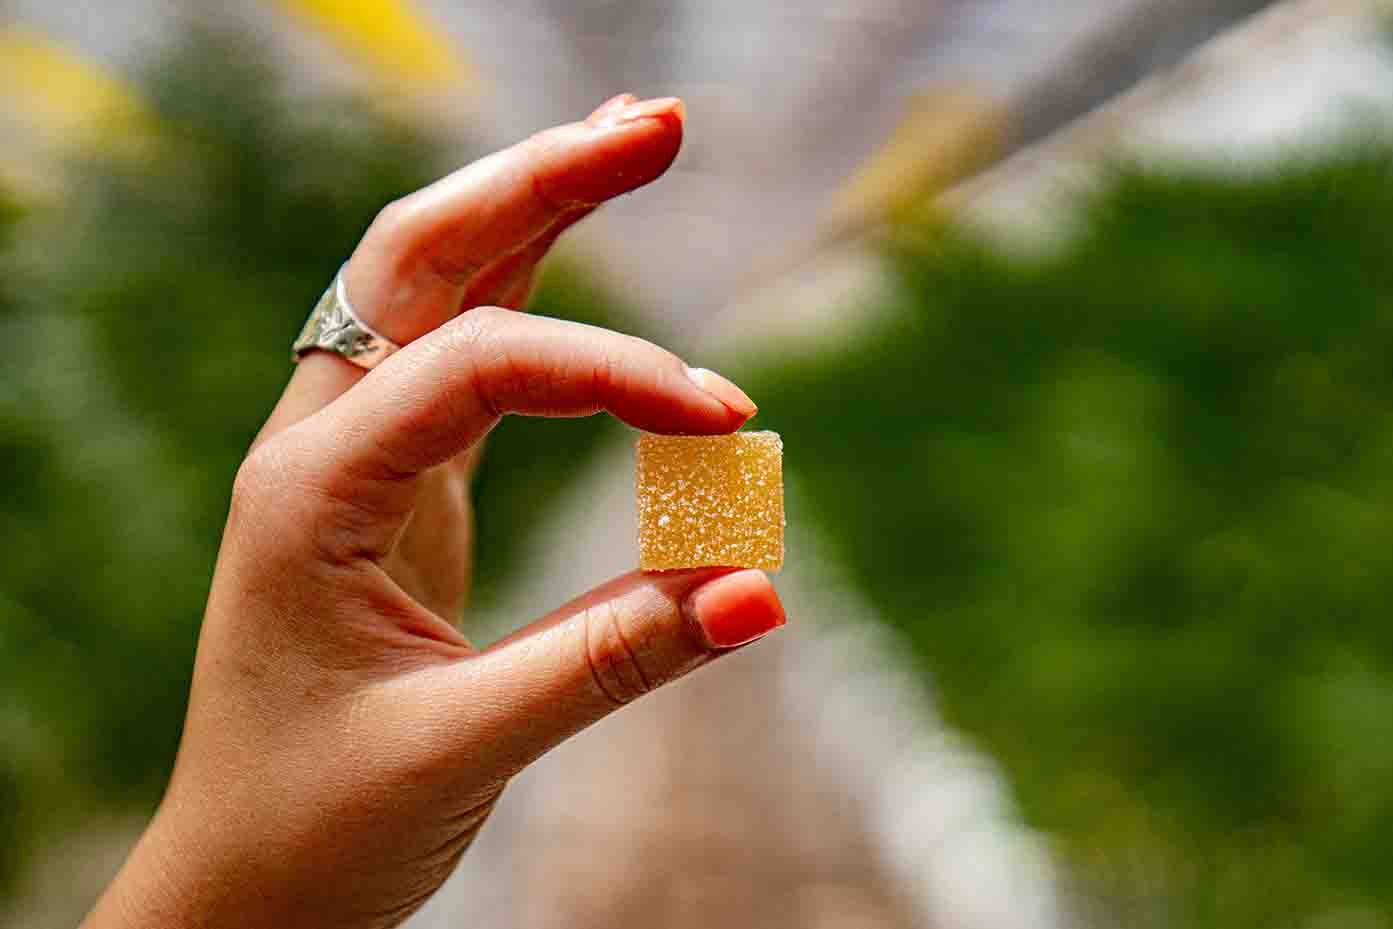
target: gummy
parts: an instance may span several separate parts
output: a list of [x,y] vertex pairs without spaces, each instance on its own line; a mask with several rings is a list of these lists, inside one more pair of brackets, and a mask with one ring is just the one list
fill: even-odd
[[636,447],[637,497],[641,570],[662,570],[708,566],[754,567],[769,570],[780,570],[784,556],[784,518],[782,468],[782,440],[776,432],[762,431],[713,436],[641,436]]

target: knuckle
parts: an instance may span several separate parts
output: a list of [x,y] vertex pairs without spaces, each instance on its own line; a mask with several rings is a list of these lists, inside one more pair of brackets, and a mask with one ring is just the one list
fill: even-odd
[[595,686],[616,706],[622,706],[650,692],[655,678],[642,665],[639,654],[631,647],[630,640],[633,618],[623,606],[614,602],[605,602],[588,608],[585,613],[584,629],[587,661]]
[[483,306],[470,309],[454,318],[443,328],[440,349],[456,357],[474,358],[487,353],[494,348],[500,334],[507,325],[507,317],[514,315],[512,311],[490,306]]
[[456,413],[475,403],[492,408],[484,375],[485,359],[496,352],[494,330],[495,324],[483,307],[467,312],[449,322],[432,341],[430,351],[434,357],[422,360],[422,367],[450,369],[457,380],[457,390],[434,391],[429,402],[419,412],[424,421],[454,422]]
[[517,315],[510,311],[493,307],[481,307],[463,314],[451,335],[450,351],[470,366],[472,391],[478,400],[496,416],[502,415],[527,386],[527,368],[521,362],[508,334],[514,323],[508,318]]
[[257,446],[242,462],[233,481],[228,520],[229,531],[238,535],[266,535],[284,539],[287,529],[298,521],[302,514],[297,513],[295,503],[302,496],[294,492],[297,466],[291,451],[279,437],[273,437]]
[[369,227],[374,233],[388,235],[402,228],[406,223],[411,211],[409,196],[391,201],[382,207],[377,213]]
[[478,351],[495,338],[497,333],[507,325],[507,318],[514,313],[508,309],[502,309],[497,306],[474,306],[476,307],[455,317],[449,324],[451,351]]
[[234,480],[228,525],[238,536],[275,542],[264,550],[262,556],[295,559],[308,555],[329,563],[347,562],[369,550],[376,514],[357,501],[350,482],[336,471],[307,467],[297,447],[277,436],[261,444],[245,458]]
[[234,509],[245,509],[256,506],[261,500],[274,495],[275,489],[284,481],[287,468],[286,456],[280,442],[273,438],[259,444],[243,461],[239,467],[233,482],[232,501]]
[[578,207],[594,205],[573,196],[568,196],[556,188],[563,186],[557,182],[565,176],[556,170],[558,155],[577,141],[576,125],[562,125],[540,131],[523,142],[520,148],[521,158],[526,167],[526,176],[531,195],[541,212],[558,215]]
[[349,495],[327,496],[316,509],[312,517],[302,524],[310,550],[319,560],[329,564],[351,564],[363,558],[373,559],[383,557],[390,549],[390,539],[381,539],[379,514],[357,502]]

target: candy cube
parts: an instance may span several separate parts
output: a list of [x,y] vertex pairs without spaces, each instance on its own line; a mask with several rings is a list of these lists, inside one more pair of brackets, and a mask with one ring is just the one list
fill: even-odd
[[638,440],[636,452],[640,558],[641,570],[662,570],[708,566],[752,567],[775,571],[782,567],[784,526],[781,437],[776,433],[764,431],[712,436],[670,436],[644,435]]

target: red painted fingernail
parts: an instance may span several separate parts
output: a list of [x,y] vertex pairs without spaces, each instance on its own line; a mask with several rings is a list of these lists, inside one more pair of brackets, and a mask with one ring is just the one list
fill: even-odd
[[630,103],[614,111],[605,113],[595,124],[599,127],[610,128],[649,118],[673,118],[680,122],[685,121],[685,106],[678,97],[665,97]]
[[758,639],[787,622],[784,610],[770,580],[762,571],[750,569],[725,575],[705,584],[689,594],[683,602],[683,609],[701,630],[708,646],[714,648],[732,648]]
[[746,419],[754,416],[758,409],[756,405],[745,392],[729,380],[709,369],[687,367],[686,372],[688,376],[702,391],[715,398],[733,412]]

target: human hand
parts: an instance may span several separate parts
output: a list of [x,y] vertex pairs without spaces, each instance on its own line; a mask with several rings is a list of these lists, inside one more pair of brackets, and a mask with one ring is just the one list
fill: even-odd
[[604,200],[646,183],[664,172],[680,145],[683,117],[677,100],[637,102],[627,96],[611,101],[582,123],[559,127],[472,165],[382,211],[343,270],[350,300],[367,323],[406,348],[367,374],[337,356],[315,352],[305,357],[239,473],[198,648],[190,706],[176,767],[161,809],[85,926],[378,927],[397,925],[446,879],[513,774],[561,741],[628,701],[783,623],[782,607],[762,572],[719,569],[621,576],[480,652],[450,624],[466,597],[470,538],[468,480],[480,441],[505,413],[567,417],[607,410],[638,428],[661,432],[720,433],[737,430],[755,408],[735,386],[643,341],[594,328],[512,312],[524,299],[537,263],[558,234]]

